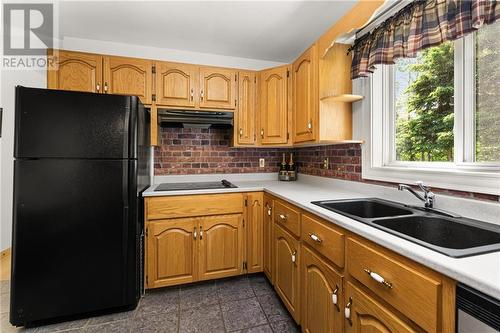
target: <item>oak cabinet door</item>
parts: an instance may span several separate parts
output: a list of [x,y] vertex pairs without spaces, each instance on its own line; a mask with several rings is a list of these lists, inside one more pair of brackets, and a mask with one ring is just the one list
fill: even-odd
[[235,110],[237,102],[236,95],[237,72],[228,69],[205,67],[200,67],[199,73],[200,91],[200,100],[199,104],[200,108],[209,108]]
[[288,140],[287,138],[288,128],[288,102],[287,65],[263,71],[260,74],[260,99],[259,103],[260,111],[260,141],[262,145],[271,144],[286,144]]
[[150,60],[108,56],[104,58],[104,86],[103,88],[105,93],[129,95],[138,96],[144,104],[152,104],[152,74],[153,62]]
[[156,104],[159,105],[173,107],[182,107],[195,108],[198,98],[198,94],[197,83],[199,67],[198,66],[166,62],[156,62],[156,94],[157,99]]
[[247,220],[245,225],[247,234],[247,273],[263,272],[263,192],[255,192],[253,193],[249,193],[247,197]]
[[273,255],[274,251],[273,224],[273,203],[272,199],[268,196],[264,195],[264,202],[263,225],[263,271],[267,276],[271,283],[274,283],[273,272]]
[[153,288],[192,282],[196,280],[197,276],[196,255],[196,245],[195,236],[196,234],[197,220],[193,218],[182,218],[178,219],[161,220],[148,223],[147,228],[146,284],[148,288]]
[[242,274],[243,258],[243,246],[244,242],[243,237],[242,218],[242,214],[210,216],[200,218],[199,231],[199,280],[205,280],[219,278]]
[[345,329],[346,333],[409,333],[424,332],[422,330],[412,326],[404,321],[396,314],[374,299],[350,282],[348,282],[346,287],[345,298],[346,306],[349,310],[350,318],[345,320]]
[[103,57],[97,55],[59,50],[49,52],[57,58],[57,68],[48,70],[47,85],[49,89],[56,89],[99,93],[103,91],[102,81]]
[[302,310],[301,323],[304,332],[313,333],[341,333],[343,324],[342,287],[342,277],[331,268],[327,262],[305,246],[301,247],[301,261],[302,273],[301,288],[302,292],[301,305]]
[[236,143],[240,145],[251,145],[255,144],[256,133],[255,132],[256,108],[256,76],[255,72],[239,72],[238,89],[239,102],[238,104],[236,117],[235,132]]
[[278,225],[275,225],[274,233],[275,243],[275,271],[274,275],[275,279],[274,283],[275,289],[296,322],[299,322],[299,242],[292,236]]
[[303,54],[293,63],[292,76],[292,90],[293,101],[292,106],[293,114],[292,118],[293,122],[293,142],[295,143],[315,140],[318,132],[316,122],[318,109],[316,104],[319,103],[317,89],[318,80],[317,76],[316,49],[314,45]]

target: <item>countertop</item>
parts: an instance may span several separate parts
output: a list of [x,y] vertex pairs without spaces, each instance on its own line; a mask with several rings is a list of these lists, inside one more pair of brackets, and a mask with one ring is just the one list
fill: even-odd
[[[238,177],[230,178],[226,175],[219,175],[219,179],[226,178],[239,187],[228,189],[154,192],[155,184],[144,192],[144,196],[162,196],[263,191],[285,200],[328,221],[353,232],[385,247],[495,298],[500,300],[500,252],[496,252],[463,258],[452,258],[372,227],[347,217],[311,204],[312,201],[357,198],[376,197],[408,204],[419,204],[417,200],[408,193],[401,192],[389,187],[310,176],[301,175],[300,180],[295,182],[279,182],[268,175],[255,180],[250,177]],[[467,217],[474,218],[494,223],[500,223],[498,219],[500,215],[500,203],[473,200],[436,195],[436,208],[449,210]],[[154,180],[156,184],[166,181],[175,181],[175,178],[159,178]],[[195,177],[196,181],[206,181]],[[184,177],[180,182],[190,178]]]

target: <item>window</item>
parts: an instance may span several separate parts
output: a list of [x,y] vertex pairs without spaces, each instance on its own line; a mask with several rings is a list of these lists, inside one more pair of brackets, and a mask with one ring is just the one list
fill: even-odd
[[364,147],[363,162],[363,178],[401,182],[411,182],[415,180],[424,180],[432,186],[486,193],[500,194],[500,38],[500,23],[495,23],[454,42],[448,42],[422,51],[414,58],[399,58],[394,65],[379,66],[371,78],[370,90],[371,100],[368,124],[367,143]]

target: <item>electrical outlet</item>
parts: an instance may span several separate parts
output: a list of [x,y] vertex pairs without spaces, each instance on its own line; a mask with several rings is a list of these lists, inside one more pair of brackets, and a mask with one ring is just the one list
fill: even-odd
[[263,158],[259,158],[259,166],[260,168],[264,168],[265,166],[265,159]]

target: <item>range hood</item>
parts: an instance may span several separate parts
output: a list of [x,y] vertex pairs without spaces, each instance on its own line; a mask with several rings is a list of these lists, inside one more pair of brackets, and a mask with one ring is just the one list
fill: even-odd
[[158,115],[159,121],[162,126],[177,125],[175,126],[183,125],[183,127],[208,128],[213,126],[218,127],[233,127],[233,112],[200,111],[184,110],[178,110],[158,109]]

